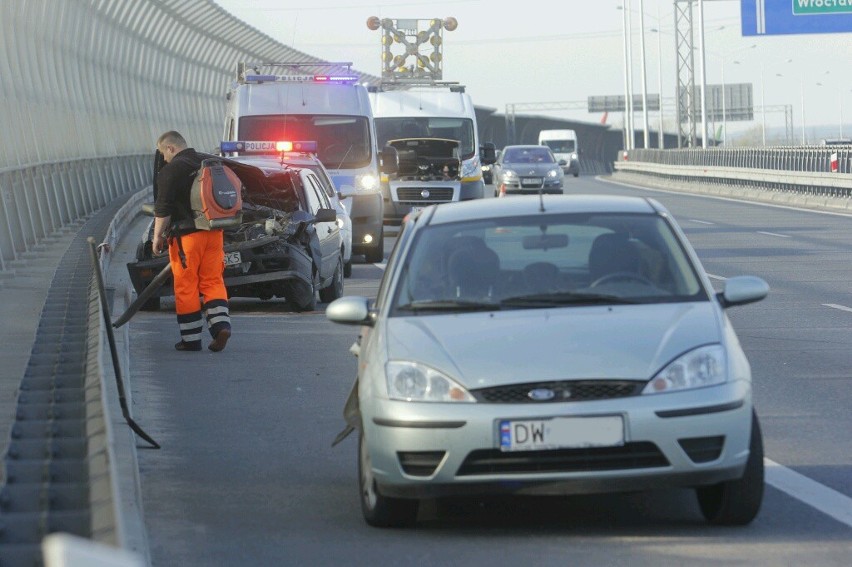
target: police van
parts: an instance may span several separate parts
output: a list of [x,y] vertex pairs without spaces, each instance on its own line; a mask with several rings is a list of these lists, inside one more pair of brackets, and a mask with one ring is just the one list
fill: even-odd
[[[236,77],[228,93],[223,141],[258,141],[309,140],[317,142],[317,155],[328,171],[340,196],[346,199],[352,223],[352,253],[365,255],[367,262],[381,262],[384,256],[383,233],[383,203],[379,181],[379,155],[372,112],[366,89],[351,70],[351,63],[241,63],[237,65]],[[306,74],[304,69],[329,69],[327,74]]]

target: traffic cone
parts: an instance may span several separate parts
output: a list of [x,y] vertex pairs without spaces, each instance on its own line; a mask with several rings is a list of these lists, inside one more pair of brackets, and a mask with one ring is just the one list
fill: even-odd
[[500,187],[500,192],[499,190],[498,198],[502,198],[506,196],[505,184],[501,184]]

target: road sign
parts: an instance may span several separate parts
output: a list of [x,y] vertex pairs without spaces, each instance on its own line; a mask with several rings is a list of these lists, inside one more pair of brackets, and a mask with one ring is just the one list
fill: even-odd
[[[626,97],[623,95],[612,95],[608,96],[588,96],[588,113],[605,112],[621,112],[625,111],[625,103]],[[660,96],[657,94],[647,94],[648,110],[657,111],[660,107]],[[633,111],[643,111],[642,96],[633,94]]]
[[852,0],[741,0],[742,36],[832,33],[852,33]]
[[[754,119],[753,89],[752,83],[739,83],[735,84],[706,84],[707,100],[707,119],[712,122],[719,121],[750,121]],[[693,92],[696,109],[701,107],[701,94],[700,87],[696,86]],[[687,107],[686,88],[680,88],[681,106]]]

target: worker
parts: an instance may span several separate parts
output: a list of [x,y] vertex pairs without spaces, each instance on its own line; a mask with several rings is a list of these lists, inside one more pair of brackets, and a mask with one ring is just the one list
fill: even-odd
[[163,253],[167,246],[173,277],[176,312],[181,339],[174,347],[180,351],[200,351],[202,347],[203,324],[202,311],[206,313],[207,327],[214,340],[207,346],[211,351],[218,352],[224,349],[231,335],[228,299],[223,277],[224,263],[224,238],[222,229],[197,230],[192,221],[190,193],[195,176],[201,166],[202,158],[193,148],[188,147],[185,138],[175,130],[161,135],[157,141],[157,148],[166,163],[157,175],[157,196],[154,209],[155,219],[152,247],[155,254]]

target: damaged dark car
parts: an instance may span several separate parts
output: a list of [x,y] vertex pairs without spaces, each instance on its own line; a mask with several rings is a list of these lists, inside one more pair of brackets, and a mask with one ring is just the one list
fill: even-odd
[[[272,156],[256,157],[223,158],[211,155],[232,169],[243,183],[242,224],[224,230],[225,252],[224,282],[230,297],[257,298],[263,300],[282,297],[293,311],[310,311],[316,309],[317,293],[321,302],[330,302],[342,295],[344,282],[340,231],[333,206],[329,201],[322,180],[310,169],[287,166]],[[137,248],[136,261],[127,264],[130,277],[136,293],[140,295],[168,264],[168,254],[156,255],[152,253],[153,218]],[[143,310],[159,309],[161,297],[174,294],[170,277],[158,291],[142,305]]]

